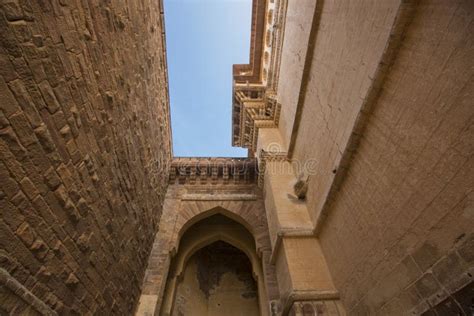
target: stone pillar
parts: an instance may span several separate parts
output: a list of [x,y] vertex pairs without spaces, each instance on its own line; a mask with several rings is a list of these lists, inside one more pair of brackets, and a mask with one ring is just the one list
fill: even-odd
[[345,315],[343,307],[339,300],[339,295],[334,285],[318,240],[314,234],[314,228],[304,199],[298,198],[294,191],[294,186],[297,180],[293,164],[287,160],[286,152],[283,151],[284,145],[278,142],[280,138],[278,129],[261,129],[259,135],[258,150],[257,154],[263,175],[263,186],[266,212],[272,246],[272,253],[271,260],[276,266],[280,296],[280,311],[274,315]]

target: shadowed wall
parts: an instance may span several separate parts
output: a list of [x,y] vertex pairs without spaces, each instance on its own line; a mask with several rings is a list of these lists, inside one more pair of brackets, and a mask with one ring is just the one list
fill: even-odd
[[172,315],[230,315],[259,315],[257,286],[253,277],[250,261],[242,251],[224,242],[218,241],[196,252],[190,259],[187,264],[182,282],[178,286],[176,301]]

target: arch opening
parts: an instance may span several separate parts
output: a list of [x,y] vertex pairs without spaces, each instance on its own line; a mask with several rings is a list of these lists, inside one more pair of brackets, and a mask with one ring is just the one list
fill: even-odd
[[247,229],[249,233],[253,235],[255,233],[254,229],[251,224],[244,219],[240,216],[222,207],[218,206],[205,211],[200,213],[195,216],[191,219],[187,221],[179,231],[178,236],[179,240],[189,228],[198,223],[202,221],[215,216],[216,215],[221,215],[239,224]]
[[181,279],[177,287],[175,303],[173,307],[172,315],[250,315],[260,316],[258,298],[258,286],[253,274],[252,266],[249,257],[239,249],[222,240],[218,240],[196,251],[188,260]]
[[161,315],[258,315],[266,313],[266,293],[261,262],[256,252],[255,241],[248,229],[235,220],[218,212],[194,223],[183,232],[179,241],[179,248],[172,260],[167,280],[165,292],[165,301],[163,302]]

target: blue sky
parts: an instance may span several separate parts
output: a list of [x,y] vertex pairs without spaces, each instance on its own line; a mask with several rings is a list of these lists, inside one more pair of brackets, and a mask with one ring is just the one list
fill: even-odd
[[232,78],[232,64],[248,63],[249,57],[251,10],[251,0],[165,0],[164,3],[171,113],[171,120],[173,139],[173,156],[222,157],[240,157],[248,155],[246,149],[231,147]]

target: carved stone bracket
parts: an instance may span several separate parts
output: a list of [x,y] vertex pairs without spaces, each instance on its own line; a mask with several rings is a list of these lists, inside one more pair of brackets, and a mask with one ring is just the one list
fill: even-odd
[[281,106],[276,100],[275,92],[271,91],[267,91],[262,87],[255,86],[251,87],[234,87],[233,120],[233,146],[248,148],[251,152],[255,152],[257,141],[259,128],[271,128],[278,127],[280,115]]

